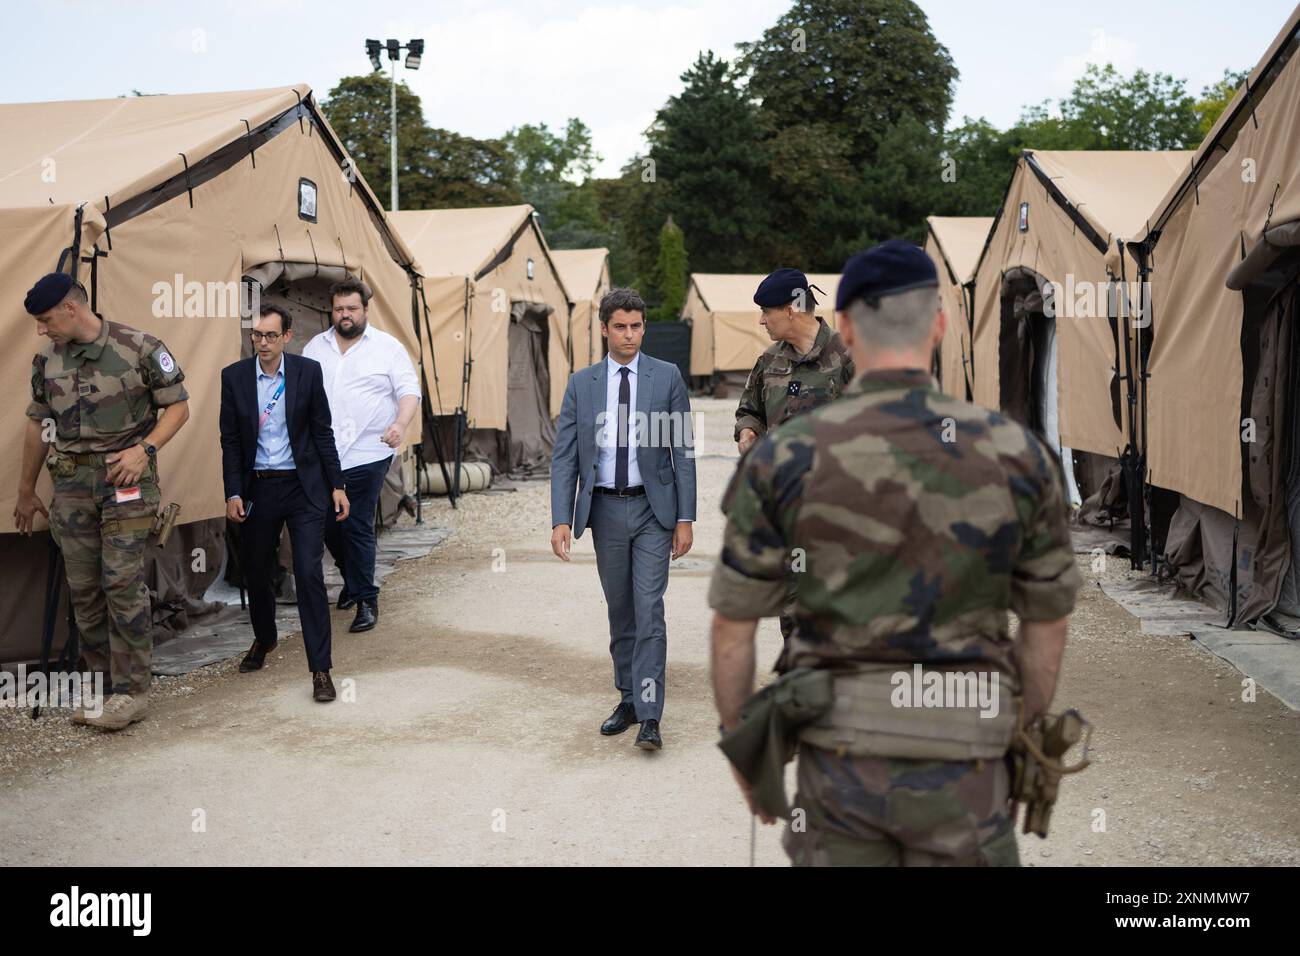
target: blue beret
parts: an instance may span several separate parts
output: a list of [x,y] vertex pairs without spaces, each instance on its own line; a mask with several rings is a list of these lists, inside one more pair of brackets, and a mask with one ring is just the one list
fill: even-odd
[[56,272],[48,274],[41,278],[27,294],[24,304],[26,311],[33,316],[38,316],[57,306],[67,295],[74,285],[74,281],[71,275]]
[[815,287],[809,283],[804,273],[796,269],[784,268],[775,271],[763,279],[753,297],[755,303],[764,308],[786,306],[802,294],[809,310],[817,305],[817,300],[810,290]]
[[920,288],[939,286],[937,271],[931,258],[919,246],[904,240],[888,240],[863,253],[854,256],[846,263],[837,289],[836,311],[844,310],[857,299],[863,299],[874,306],[880,298]]

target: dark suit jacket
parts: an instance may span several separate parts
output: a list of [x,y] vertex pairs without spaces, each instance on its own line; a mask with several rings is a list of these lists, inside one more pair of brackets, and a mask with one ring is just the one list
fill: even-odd
[[[316,361],[285,352],[284,356],[286,385],[283,399],[290,444],[299,479],[310,501],[330,511],[332,490],[344,487],[320,365]],[[258,419],[261,412],[256,386],[257,358],[252,356],[225,367],[221,374],[220,429],[226,499],[238,495],[246,501],[250,500],[257,443]]]

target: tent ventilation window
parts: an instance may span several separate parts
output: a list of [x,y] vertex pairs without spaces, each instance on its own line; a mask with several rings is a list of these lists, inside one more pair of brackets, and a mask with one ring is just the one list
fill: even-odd
[[301,220],[317,223],[317,186],[313,181],[300,177],[298,185],[298,214]]

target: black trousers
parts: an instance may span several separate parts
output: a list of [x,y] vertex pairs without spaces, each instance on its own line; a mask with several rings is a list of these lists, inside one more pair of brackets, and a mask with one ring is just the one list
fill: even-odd
[[251,491],[252,509],[242,527],[243,570],[249,597],[250,617],[255,637],[260,644],[266,645],[277,639],[275,596],[272,583],[281,531],[287,526],[290,537],[299,615],[310,671],[327,671],[331,669],[331,626],[322,565],[325,522],[333,518],[328,509],[311,502],[296,475],[287,477],[255,479]]

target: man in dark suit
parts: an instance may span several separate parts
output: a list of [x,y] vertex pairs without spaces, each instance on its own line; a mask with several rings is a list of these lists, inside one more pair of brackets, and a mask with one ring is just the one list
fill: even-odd
[[666,632],[663,597],[668,583],[669,562],[686,554],[692,546],[696,503],[693,433],[687,389],[677,367],[639,352],[645,329],[645,304],[633,289],[614,289],[601,300],[598,314],[608,347],[607,359],[570,376],[558,423],[551,470],[552,549],[557,556],[568,562],[572,539],[591,527],[602,590],[606,596],[615,682],[621,701],[600,729],[605,736],[619,734],[640,722],[635,745],[644,750],[660,750],[666,662]]
[[220,425],[227,518],[244,526],[241,552],[255,641],[239,667],[242,673],[262,668],[266,654],[276,646],[275,599],[272,587],[275,556],[283,526],[289,527],[297,600],[315,700],[324,702],[336,699],[330,673],[331,628],[322,565],[325,524],[332,511],[334,521],[346,520],[349,510],[319,363],[283,351],[292,336],[290,315],[278,306],[264,305],[250,332],[256,355],[222,369]]

